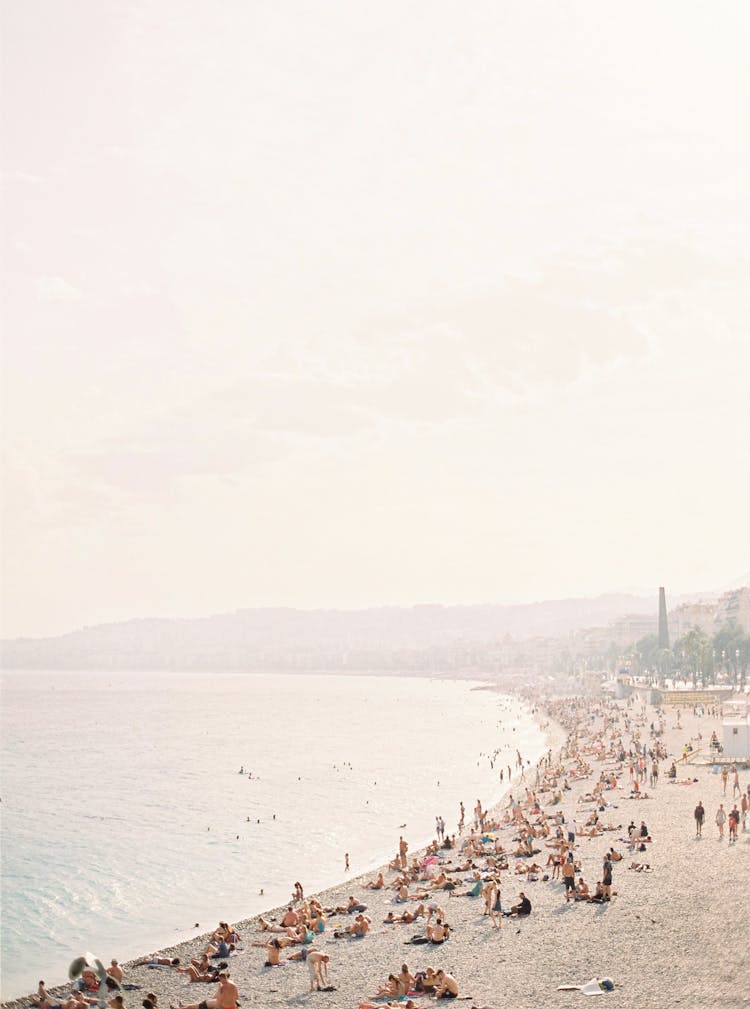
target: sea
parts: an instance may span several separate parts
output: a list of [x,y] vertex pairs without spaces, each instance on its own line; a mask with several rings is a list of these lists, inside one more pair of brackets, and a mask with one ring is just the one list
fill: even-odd
[[461,800],[469,818],[478,797],[488,807],[506,791],[509,764],[516,779],[516,752],[533,763],[546,751],[546,738],[534,718],[518,701],[467,681],[389,676],[294,675],[217,673],[31,672],[4,672],[0,678],[1,952],[2,999],[8,1000],[32,992],[41,978],[50,986],[64,982],[71,959],[89,950],[106,962],[114,957],[123,962],[214,928],[219,920],[238,921],[288,900],[298,879],[308,894],[377,866],[394,856],[402,834],[414,851],[434,836],[435,816],[443,815],[449,832],[456,829]]

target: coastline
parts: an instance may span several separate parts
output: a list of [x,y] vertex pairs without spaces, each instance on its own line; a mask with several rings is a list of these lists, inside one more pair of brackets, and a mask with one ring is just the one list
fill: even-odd
[[[361,942],[334,939],[329,930],[342,923],[342,918],[332,920],[318,948],[331,954],[331,979],[337,990],[327,994],[309,993],[305,966],[287,963],[283,969],[263,968],[263,952],[255,948],[257,916],[235,923],[243,938],[242,951],[229,962],[243,1005],[282,1006],[295,1002],[321,1002],[348,1009],[372,994],[405,957],[412,970],[431,964],[453,970],[463,993],[477,1005],[509,1004],[530,1009],[543,1001],[562,1006],[581,1001],[578,992],[557,992],[557,985],[583,983],[595,976],[613,978],[615,990],[607,994],[608,1002],[624,1008],[661,1009],[666,1005],[747,1006],[750,996],[741,986],[750,968],[742,897],[750,884],[750,833],[741,833],[734,847],[719,841],[712,816],[722,797],[721,777],[705,767],[680,766],[679,776],[691,779],[689,784],[666,784],[667,761],[662,762],[662,778],[646,800],[627,801],[628,769],[623,770],[610,815],[617,825],[646,818],[654,839],[646,854],[628,854],[616,865],[614,884],[618,894],[609,906],[565,904],[561,884],[555,881],[528,883],[510,871],[503,875],[503,903],[509,905],[523,888],[533,899],[534,914],[517,925],[507,921],[499,932],[490,929],[477,903],[467,899],[441,900],[455,933],[442,947],[404,947],[402,943],[417,927],[381,925],[384,910],[392,908],[391,891],[375,893],[360,888],[373,873],[364,873],[322,891],[323,904],[340,904],[352,893],[367,902],[373,921],[372,932]],[[199,1001],[213,994],[214,985],[186,983],[183,975],[126,966],[126,980],[158,993],[161,1004]],[[716,726],[715,719],[680,712],[682,727],[675,725],[677,712],[668,711],[664,742],[668,753],[679,757],[683,743],[701,732],[706,738]],[[622,830],[578,841],[583,873],[593,886],[604,850],[611,843],[623,851]],[[205,943],[206,934],[164,949],[164,955],[190,959]],[[565,800],[565,814],[580,808],[577,799],[592,785],[600,764],[592,758],[595,774],[575,784]],[[696,841],[691,811],[700,798],[708,811],[703,839]],[[627,870],[631,861],[648,862],[652,871],[641,873]],[[142,993],[125,993],[128,1009],[140,1006]],[[28,997],[4,1002],[6,1009],[29,1007]],[[512,835],[512,828],[501,831],[504,844]],[[645,725],[655,717],[653,709],[647,708]],[[741,775],[743,791],[750,782],[747,772]],[[266,913],[278,917],[284,905]]]
[[[152,939],[146,938],[142,945],[140,941],[118,944],[113,947],[111,943],[98,945],[94,931],[90,940],[79,941],[75,946],[90,947],[109,956],[111,951],[116,954],[119,949],[121,962],[130,962],[140,957],[142,948],[149,942],[154,942],[147,947],[150,950],[162,945],[165,950],[184,949],[196,943],[201,943],[208,934],[203,931],[184,927],[178,931],[167,925],[160,933],[157,929],[153,930]],[[532,711],[533,705],[526,699],[513,695],[491,683],[468,680],[454,680],[466,690],[487,689],[506,697],[515,712],[514,718],[519,719],[519,734],[526,734],[534,726],[534,739],[536,746],[527,750],[525,744],[521,743],[524,755],[536,758],[539,753],[546,752],[548,735],[540,729],[540,716]],[[357,877],[346,877],[340,870],[333,872],[317,873],[315,891],[321,893],[332,893],[356,883],[359,878],[377,871],[392,855],[391,844],[384,848],[382,838],[378,838],[376,846],[371,848],[371,855],[366,859],[358,858]],[[268,892],[265,898],[256,896],[250,898],[251,908],[249,912],[234,921],[253,922],[261,915],[274,914],[278,908],[276,906],[286,888],[276,886],[274,891]],[[204,893],[201,912],[187,918],[188,921],[199,920],[206,925],[210,924],[214,913],[226,916],[227,910],[224,900],[211,901],[209,889],[209,900]],[[64,967],[61,973],[59,965],[55,973],[59,983],[54,985],[55,977],[49,978],[49,967],[37,968],[31,977],[46,977],[52,985],[47,989],[53,993],[61,993],[69,989],[69,985],[64,981]],[[498,778],[494,781],[496,788],[489,787],[485,774],[480,792],[485,797],[491,798],[493,806],[502,801],[508,790],[507,783],[504,787]],[[419,820],[421,829],[410,835],[409,840],[415,852],[428,844],[431,839],[428,824]],[[22,986],[15,984],[14,995],[2,995],[2,1005],[23,1004],[29,997],[27,993],[16,994]],[[464,789],[460,789],[467,807],[472,805],[476,785],[471,785]],[[465,772],[458,781],[469,780],[470,774]],[[452,815],[446,819],[452,819],[454,811],[451,807],[444,809]],[[408,819],[408,807],[403,812],[403,819]],[[446,720],[445,731],[450,731],[450,722]],[[237,903],[244,902],[234,902],[234,915],[238,913]],[[77,948],[71,948],[70,957],[78,952]],[[507,739],[503,745],[511,746],[511,740]],[[394,818],[392,823],[396,824],[400,821]],[[481,744],[488,747],[488,741]],[[30,978],[27,983],[31,986],[32,982]],[[392,841],[395,848],[396,837]],[[129,961],[124,960],[129,954]]]

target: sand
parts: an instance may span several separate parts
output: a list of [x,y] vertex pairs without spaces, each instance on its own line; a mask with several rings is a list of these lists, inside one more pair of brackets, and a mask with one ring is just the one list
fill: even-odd
[[[351,1009],[375,993],[388,976],[406,961],[413,972],[428,965],[452,971],[467,1005],[537,1009],[541,1005],[556,1007],[589,1002],[580,992],[559,992],[558,985],[583,983],[593,977],[611,977],[616,988],[599,998],[608,1005],[638,1009],[663,1009],[670,1006],[731,1008],[750,1005],[750,929],[747,922],[750,893],[750,823],[735,845],[719,839],[713,817],[721,800],[731,809],[731,780],[724,798],[721,778],[708,767],[680,767],[679,777],[699,779],[691,785],[667,784],[668,761],[662,761],[660,782],[647,799],[630,801],[628,768],[619,775],[620,787],[608,795],[617,807],[603,814],[624,830],[578,840],[576,851],[585,879],[593,886],[600,877],[603,854],[612,844],[626,856],[615,864],[613,886],[619,893],[608,905],[565,904],[561,881],[530,882],[509,872],[503,873],[503,904],[511,904],[523,889],[533,902],[533,914],[526,920],[505,919],[502,930],[492,930],[480,899],[439,897],[455,934],[442,946],[407,946],[403,942],[423,926],[380,924],[388,910],[403,908],[391,903],[393,891],[366,891],[361,885],[365,877],[348,880],[319,896],[324,905],[344,904],[351,893],[368,905],[373,931],[362,940],[334,939],[333,928],[349,924],[349,916],[332,918],[316,947],[331,955],[330,978],[334,992],[310,992],[307,966],[291,962],[280,968],[264,968],[265,950],[253,947],[258,919],[235,923],[243,938],[242,950],[230,960],[232,978],[239,987],[241,1006],[277,1007],[291,1004]],[[126,981],[143,987],[126,993],[127,1009],[138,1009],[147,991],[155,990],[164,1009],[171,1003],[198,1002],[213,995],[215,985],[188,983],[184,974],[126,966]],[[681,712],[682,729],[675,728],[677,713],[669,710],[663,740],[670,755],[679,756],[684,742],[700,733],[707,739],[719,720]],[[630,820],[645,820],[654,839],[647,852],[630,854],[620,840]],[[608,762],[589,757],[593,775],[564,794],[563,811],[583,820],[577,796],[591,788]],[[187,960],[205,946],[205,935],[161,952]],[[701,798],[707,813],[702,839],[696,840],[693,809]],[[632,861],[648,862],[654,871],[639,873],[627,868]],[[470,784],[466,794],[467,820],[475,799]],[[513,828],[501,830],[504,845],[510,848]],[[5,1003],[11,1009],[32,1004],[28,998]],[[750,783],[750,772],[740,771],[743,792]],[[644,738],[655,713],[646,708]],[[415,1000],[418,1007],[433,1004],[423,996]],[[536,861],[545,862],[548,851],[544,846]],[[281,908],[265,915],[280,918]],[[622,734],[627,749],[631,736]]]

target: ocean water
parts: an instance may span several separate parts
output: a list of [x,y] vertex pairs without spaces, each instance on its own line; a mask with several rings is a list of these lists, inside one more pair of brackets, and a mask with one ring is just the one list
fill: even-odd
[[[503,792],[498,769],[514,762],[516,749],[533,762],[546,750],[543,734],[516,701],[465,682],[391,677],[5,672],[1,681],[2,928],[0,935],[2,998],[9,999],[32,991],[41,977],[50,985],[64,981],[70,959],[89,949],[104,960],[132,958],[214,927],[219,919],[238,920],[287,900],[297,879],[310,892],[343,879],[347,851],[353,876],[394,856],[402,832],[414,850],[433,836],[437,814],[455,831],[460,799],[469,813],[479,797],[487,806]],[[494,770],[489,756],[499,750]]]

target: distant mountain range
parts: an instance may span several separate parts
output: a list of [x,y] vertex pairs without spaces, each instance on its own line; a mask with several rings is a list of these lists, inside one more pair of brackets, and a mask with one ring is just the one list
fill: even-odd
[[[139,619],[84,628],[59,636],[39,639],[19,638],[2,643],[3,668],[249,669],[388,668],[404,653],[487,645],[504,639],[559,638],[584,628],[605,626],[623,616],[656,614],[657,597],[619,594],[511,605],[494,605],[386,607],[350,611],[277,608],[248,609],[197,619]],[[670,599],[671,604],[697,597],[693,596]]]

